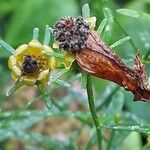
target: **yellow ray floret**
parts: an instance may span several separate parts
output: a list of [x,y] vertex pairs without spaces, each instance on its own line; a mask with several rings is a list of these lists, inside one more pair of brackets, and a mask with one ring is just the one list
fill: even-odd
[[46,50],[51,52],[54,50],[50,47],[45,45],[43,45],[39,42],[37,40],[33,40],[27,45],[28,44],[24,44],[18,47],[15,52],[14,55],[10,56],[8,63],[9,68],[12,70],[12,77],[16,80],[20,80],[18,81],[23,82],[23,84],[31,86],[37,83],[38,82],[40,82],[44,84],[48,82],[50,71],[56,69],[58,65],[58,64],[55,58],[54,57],[50,57],[43,54],[43,50]]

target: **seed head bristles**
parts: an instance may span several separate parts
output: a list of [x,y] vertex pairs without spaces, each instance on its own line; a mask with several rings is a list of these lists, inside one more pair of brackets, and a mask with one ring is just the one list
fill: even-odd
[[85,46],[85,42],[87,39],[90,31],[89,28],[89,24],[81,17],[73,18],[75,17],[64,17],[66,18],[61,18],[54,26],[54,31],[55,40],[59,42],[59,49],[63,49],[67,51],[71,51],[75,52],[80,50],[84,48]]

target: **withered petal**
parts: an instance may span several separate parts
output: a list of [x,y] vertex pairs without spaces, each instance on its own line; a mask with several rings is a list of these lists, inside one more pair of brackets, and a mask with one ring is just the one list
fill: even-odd
[[132,69],[126,66],[123,62],[111,49],[107,47],[105,43],[103,42],[95,31],[91,31],[87,40],[85,48],[76,53],[76,58],[77,62],[82,69],[91,74],[94,76],[108,80],[116,83],[123,87],[127,90],[132,92],[134,95],[136,100],[140,100],[147,101],[150,97],[150,92],[147,87],[147,78],[144,69],[144,67],[139,58],[138,55],[136,56],[134,69]]

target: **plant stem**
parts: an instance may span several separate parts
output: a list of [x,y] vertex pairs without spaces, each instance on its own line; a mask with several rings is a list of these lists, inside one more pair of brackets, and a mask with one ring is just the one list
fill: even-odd
[[97,133],[98,148],[100,150],[102,150],[102,139],[100,126],[96,112],[95,104],[94,103],[94,99],[92,87],[91,77],[88,73],[87,77],[87,81],[86,85],[88,98],[89,106],[92,116],[94,123]]
[[48,109],[52,109],[52,104],[61,111],[63,111],[63,108],[56,103],[53,99],[50,99],[49,94],[46,89],[46,88],[43,84],[39,83],[38,82],[37,86],[41,94]]

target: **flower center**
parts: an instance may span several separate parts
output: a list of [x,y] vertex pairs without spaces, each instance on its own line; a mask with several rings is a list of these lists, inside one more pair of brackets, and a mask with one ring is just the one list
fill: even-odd
[[22,69],[24,73],[34,73],[38,71],[38,64],[36,58],[31,55],[25,55],[23,64],[22,65]]
[[85,46],[85,41],[87,40],[89,33],[89,25],[88,23],[84,21],[82,17],[72,18],[73,17],[69,17],[67,18],[63,18],[55,24],[54,28],[54,32],[55,40],[59,42],[59,49],[63,49],[67,51],[77,51],[84,48]]

